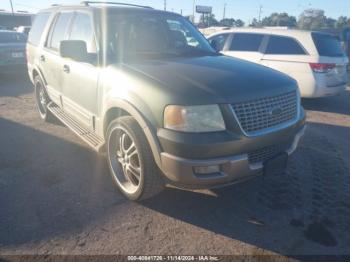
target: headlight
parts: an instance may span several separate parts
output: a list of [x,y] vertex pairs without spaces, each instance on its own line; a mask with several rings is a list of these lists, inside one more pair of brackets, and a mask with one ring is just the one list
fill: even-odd
[[170,129],[178,131],[189,132],[210,132],[221,131],[225,130],[225,125],[223,117],[220,109],[218,105],[210,105],[188,106],[184,106],[170,105],[165,108],[164,115],[164,127]]

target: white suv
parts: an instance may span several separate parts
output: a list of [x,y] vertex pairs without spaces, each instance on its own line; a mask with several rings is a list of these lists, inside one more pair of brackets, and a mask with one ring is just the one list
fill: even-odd
[[281,29],[264,29],[242,28],[216,33],[208,37],[208,39],[214,48],[225,55],[247,60],[256,63],[278,70],[296,79],[298,83],[302,97],[318,97],[336,95],[342,92],[348,83],[347,65],[349,61],[341,47],[340,41],[333,35],[317,32]]

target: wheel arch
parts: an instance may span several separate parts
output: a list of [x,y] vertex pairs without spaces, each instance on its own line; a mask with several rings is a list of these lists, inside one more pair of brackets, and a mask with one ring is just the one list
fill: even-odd
[[40,76],[40,77],[44,84],[45,88],[46,88],[47,83],[45,78],[41,70],[36,66],[34,66],[33,70],[32,68],[31,76],[33,80],[33,83],[36,76]]
[[157,138],[156,132],[149,121],[143,115],[138,109],[128,102],[124,100],[120,99],[114,99],[106,103],[106,105],[103,116],[103,134],[106,141],[107,131],[110,122],[119,117],[128,115],[133,117],[139,125],[143,131],[150,146],[155,161],[159,168],[161,168],[161,160],[160,156],[161,152],[161,148],[159,142]]

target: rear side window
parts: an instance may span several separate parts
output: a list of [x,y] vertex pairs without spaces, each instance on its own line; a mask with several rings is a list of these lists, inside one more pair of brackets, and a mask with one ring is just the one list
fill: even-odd
[[27,39],[25,35],[21,33],[9,32],[0,32],[0,43],[25,43]]
[[295,39],[288,37],[274,36],[270,36],[266,51],[265,53],[267,54],[286,55],[305,55],[306,53],[304,49],[301,46]]
[[68,26],[72,17],[73,13],[69,12],[71,13],[60,13],[57,19],[54,27],[51,34],[49,44],[48,42],[48,47],[52,49],[57,50],[59,49],[60,42],[65,39],[68,28]]
[[243,51],[258,52],[262,41],[264,37],[265,36],[261,34],[243,33],[235,33],[233,37],[230,48],[230,50],[235,51]]
[[42,34],[46,24],[50,16],[50,13],[46,12],[45,13],[41,13],[37,14],[35,18],[31,29],[28,38],[28,42],[34,45],[38,45],[40,41],[41,37]]
[[95,42],[94,33],[90,17],[88,14],[82,13],[78,13],[75,17],[73,22],[71,31],[69,39],[72,40],[81,40],[86,42],[88,53],[96,53],[96,46]]
[[335,57],[341,57],[345,56],[345,55],[342,49],[340,42],[338,38],[334,36],[326,34],[314,33],[312,33],[312,37],[314,41],[316,47],[320,56]]
[[219,34],[221,35],[217,35],[209,39],[209,41],[211,45],[212,45],[215,41],[216,45],[218,51],[222,51],[225,45],[227,39],[229,35],[230,34]]

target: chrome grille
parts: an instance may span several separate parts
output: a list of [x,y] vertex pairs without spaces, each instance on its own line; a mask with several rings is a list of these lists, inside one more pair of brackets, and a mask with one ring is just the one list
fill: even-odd
[[286,123],[291,121],[297,117],[298,106],[298,102],[297,93],[294,91],[291,92],[276,96],[263,98],[250,101],[233,104],[232,103],[232,107],[239,121],[242,128],[248,135],[257,132]]
[[253,151],[248,153],[248,157],[249,163],[253,164],[258,163],[264,162],[272,158],[277,155],[286,151],[287,147],[286,145],[280,146],[282,145],[271,145],[273,146],[269,146]]

